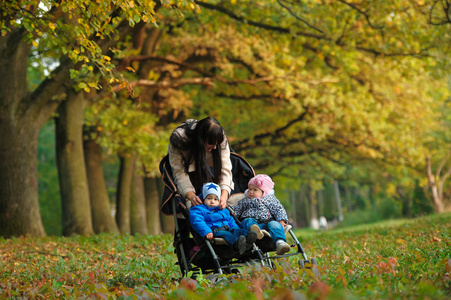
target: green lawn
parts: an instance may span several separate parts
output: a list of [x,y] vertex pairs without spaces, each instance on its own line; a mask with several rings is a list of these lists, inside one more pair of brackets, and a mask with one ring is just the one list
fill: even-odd
[[180,275],[171,243],[172,235],[152,236],[125,236],[106,234],[90,237],[61,237],[0,239],[0,299],[25,297],[29,299],[58,298],[73,299],[77,298],[130,299],[160,298],[165,299],[313,299],[317,296],[322,299],[451,299],[451,213],[424,217],[412,220],[397,220],[336,230],[317,232],[310,230],[295,230],[309,258],[316,257],[322,275],[319,282],[299,269],[297,262],[298,256],[277,261],[277,268],[273,270],[254,268],[244,268],[239,276],[214,285],[203,276],[199,277],[197,282],[187,279],[180,281]]

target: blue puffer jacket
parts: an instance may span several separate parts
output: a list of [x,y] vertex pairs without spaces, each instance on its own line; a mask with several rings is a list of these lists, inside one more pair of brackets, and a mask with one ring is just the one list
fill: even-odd
[[230,227],[230,228],[239,227],[236,223],[234,219],[231,215],[228,209],[220,209],[216,207],[211,208],[203,204],[191,207],[189,213],[190,217],[190,221],[194,229],[204,238],[208,233],[213,232],[212,229],[219,228],[226,225]]

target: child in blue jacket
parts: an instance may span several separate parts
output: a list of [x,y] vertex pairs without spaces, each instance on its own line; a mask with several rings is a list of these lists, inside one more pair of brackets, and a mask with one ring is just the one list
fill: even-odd
[[230,247],[238,251],[239,255],[243,254],[257,239],[257,235],[255,232],[246,230],[239,227],[230,213],[228,209],[222,209],[218,208],[221,190],[219,186],[214,183],[207,183],[203,185],[200,197],[203,201],[203,204],[192,206],[189,212],[190,216],[190,221],[194,229],[203,237],[211,241],[215,237],[219,237],[224,239]]

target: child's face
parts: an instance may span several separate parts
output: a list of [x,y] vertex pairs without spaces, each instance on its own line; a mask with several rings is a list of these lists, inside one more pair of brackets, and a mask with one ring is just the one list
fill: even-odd
[[219,200],[217,196],[213,194],[210,194],[206,196],[204,200],[204,204],[209,207],[215,207],[219,205]]
[[261,198],[263,195],[263,191],[256,186],[251,184],[250,184],[248,188],[248,197],[251,198]]

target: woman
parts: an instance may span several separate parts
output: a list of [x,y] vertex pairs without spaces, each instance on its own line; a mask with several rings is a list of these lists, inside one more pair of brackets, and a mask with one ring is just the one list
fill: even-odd
[[227,139],[223,128],[215,118],[208,117],[199,121],[192,119],[186,121],[175,129],[171,135],[169,149],[168,147],[169,160],[172,170],[174,180],[180,194],[187,201],[191,201],[192,206],[202,204],[202,200],[196,195],[200,194],[203,184],[207,182],[213,182],[219,185],[221,189],[221,194],[219,206],[221,209],[226,207],[227,199],[233,187],[232,173],[231,170],[232,166],[230,158],[230,151]]

